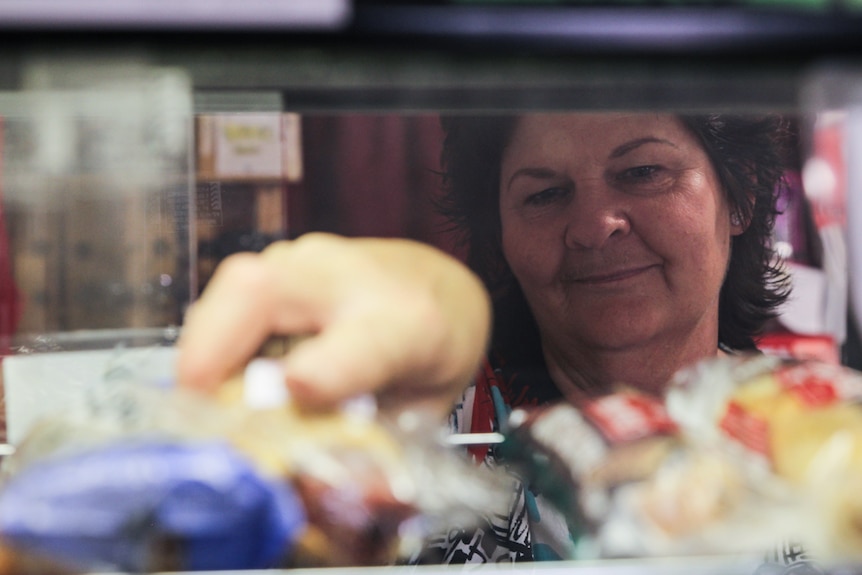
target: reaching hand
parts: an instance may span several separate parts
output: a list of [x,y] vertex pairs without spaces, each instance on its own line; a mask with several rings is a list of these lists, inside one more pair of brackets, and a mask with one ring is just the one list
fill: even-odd
[[298,343],[284,359],[286,383],[294,400],[309,408],[327,408],[354,395],[374,392],[382,409],[424,408],[443,416],[475,373],[487,345],[490,323],[490,303],[481,282],[457,260],[427,245],[407,240],[389,239],[349,239],[327,234],[310,234],[293,241],[277,242],[259,254],[238,254],[223,260],[200,299],[189,310],[179,344],[178,380],[181,386],[210,391],[242,369],[268,339],[274,336],[310,336]]

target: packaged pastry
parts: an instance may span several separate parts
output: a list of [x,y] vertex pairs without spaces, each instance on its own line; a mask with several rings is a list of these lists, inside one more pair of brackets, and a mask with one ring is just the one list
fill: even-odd
[[731,455],[751,486],[767,481],[776,490],[785,489],[787,505],[796,511],[791,520],[796,539],[803,542],[818,555],[833,561],[862,559],[862,497],[858,489],[862,479],[862,374],[845,366],[814,360],[781,359],[765,356],[738,356],[706,361],[678,373],[667,397],[668,410],[686,433],[700,443]]
[[814,360],[793,360],[761,355],[740,355],[707,359],[675,375],[662,399],[624,389],[574,405],[564,403],[513,413],[506,454],[519,464],[529,483],[537,483],[572,522],[571,531],[591,538],[601,557],[628,557],[696,555],[761,555],[783,544],[805,549],[824,562],[837,563],[862,559],[862,435],[862,374],[851,369]]
[[[13,557],[39,557],[54,566],[82,572],[121,571],[138,572],[379,565],[393,563],[449,513],[466,519],[496,497],[495,477],[484,475],[437,440],[436,428],[416,417],[411,424],[384,421],[377,415],[372,401],[363,398],[327,413],[305,413],[280,394],[283,379],[274,363],[257,359],[243,377],[227,383],[215,399],[182,390],[139,385],[134,381],[97,381],[90,390],[86,413],[58,414],[36,425],[14,455],[4,461],[0,500],[0,540]],[[461,490],[446,489],[453,481],[465,487]]]
[[[855,397],[858,374],[809,364],[794,364],[763,356],[709,360],[679,374],[670,386],[666,398],[655,398],[626,388],[574,405],[564,403],[513,413],[505,452],[519,464],[529,483],[537,482],[570,520],[570,530],[591,538],[600,557],[626,557],[763,553],[783,541],[809,540],[814,526],[832,521],[812,511],[817,505],[801,484],[821,472],[811,472],[813,462],[836,456],[842,463],[829,469],[846,468],[857,457],[855,440],[838,458],[835,448],[819,449],[835,433],[857,433],[856,415],[846,400],[834,405],[828,413],[819,411],[828,397]],[[841,391],[827,392],[824,387],[835,384]],[[825,378],[826,384],[805,373]]]
[[802,361],[760,356],[731,358],[702,363],[677,375],[668,395],[668,409],[690,435],[737,450],[749,461],[773,472],[780,477],[798,485],[815,481],[827,470],[829,475],[840,473],[856,473],[862,466],[862,374],[838,365],[810,360]]
[[46,559],[11,546],[0,540],[0,574],[5,575],[81,575],[80,571],[72,570],[68,566]]
[[676,427],[666,414],[660,402],[632,390],[626,390],[574,406],[563,401],[538,408],[514,410],[509,418],[505,441],[500,449],[502,455],[517,466],[530,484],[547,495],[570,518],[570,529],[580,532],[594,528],[606,514],[604,493],[623,483],[640,480],[651,475],[667,454],[677,444]]
[[568,519],[570,532],[590,541],[590,547],[601,557],[635,557],[713,552],[708,546],[690,543],[688,535],[718,521],[736,505],[738,480],[732,467],[715,458],[703,456],[688,446],[658,400],[631,390],[622,390],[576,406],[564,402],[537,409],[513,412],[512,427],[504,444],[504,454],[518,466],[530,484],[536,486]]

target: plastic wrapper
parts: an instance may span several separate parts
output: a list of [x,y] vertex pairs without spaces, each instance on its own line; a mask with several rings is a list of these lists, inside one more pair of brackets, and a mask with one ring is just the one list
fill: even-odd
[[[19,564],[33,557],[45,562],[40,573],[63,573],[62,569],[90,572],[123,570],[133,572],[376,565],[393,563],[412,552],[425,535],[453,516],[467,523],[508,497],[495,476],[472,465],[438,441],[438,428],[415,414],[405,414],[397,421],[384,421],[375,411],[373,402],[362,398],[329,413],[304,413],[282,396],[283,380],[274,362],[255,360],[255,375],[227,383],[215,399],[180,390],[139,385],[131,373],[122,380],[98,381],[88,388],[86,408],[54,415],[35,426],[13,456],[4,461],[0,505],[0,549]],[[0,562],[0,574],[21,574]]]
[[859,562],[862,557],[862,399],[862,373],[835,364],[813,360],[780,359],[767,356],[745,356],[704,362],[678,374],[667,398],[668,411],[689,438],[732,459],[748,490],[763,493],[767,485],[772,498],[762,498],[764,511],[785,521],[783,530],[826,562]]
[[619,557],[735,554],[764,555],[782,545],[797,544],[824,562],[859,561],[862,552],[862,374],[834,364],[753,355],[710,359],[678,373],[663,400],[626,389],[573,406],[566,403],[513,412],[504,451],[570,519],[574,531],[588,540],[599,557]]

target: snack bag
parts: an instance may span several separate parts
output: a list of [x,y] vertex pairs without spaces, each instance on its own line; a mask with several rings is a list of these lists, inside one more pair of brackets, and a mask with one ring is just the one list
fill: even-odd
[[660,400],[629,389],[622,390],[584,402],[577,406],[562,402],[536,409],[514,411],[501,453],[519,468],[529,484],[548,497],[567,519],[570,533],[589,542],[586,546],[600,557],[635,557],[715,552],[715,546],[707,541],[696,541],[690,535],[723,519],[738,506],[740,481],[732,465],[714,454],[700,452],[687,443]]
[[[738,390],[753,368],[750,364],[747,370],[716,375],[720,382],[690,384],[685,405],[680,401],[683,373],[668,394],[667,402],[626,388],[573,405],[562,403],[513,414],[507,442],[529,483],[539,482],[570,522],[569,530],[590,539],[599,558],[731,554],[743,556],[761,555],[781,541],[796,540],[805,533],[798,518],[806,513],[806,507],[793,483],[768,467],[760,457],[750,458],[726,443],[720,417],[706,415],[707,407],[723,405],[724,391]],[[767,359],[762,368],[769,371],[777,360]],[[548,477],[557,477],[557,484],[549,483]]]
[[576,407],[564,402],[536,408],[514,410],[509,418],[505,441],[500,450],[506,459],[514,461],[531,484],[536,484],[570,519],[570,528],[580,532],[593,527],[605,513],[599,493],[609,487],[648,476],[676,442],[676,428],[659,402],[635,391],[624,391],[596,399]]
[[224,442],[185,444],[167,440],[148,439],[139,441],[124,441],[71,455],[52,457],[21,470],[4,488],[0,503],[3,539],[10,546],[83,569],[98,571],[120,569],[136,572],[238,568],[263,568],[278,564],[292,551],[308,520],[298,496],[288,483],[273,481],[258,473],[239,453]]
[[795,539],[802,542],[817,555],[829,561],[858,560],[862,555],[862,499],[859,489],[862,477],[862,374],[840,365],[813,360],[782,359],[765,356],[740,356],[706,361],[678,373],[667,397],[668,410],[688,435],[700,443],[731,454],[751,486],[768,481],[775,490],[785,489],[787,505],[796,511],[789,519]]
[[[360,400],[328,413],[305,413],[283,396],[283,378],[275,363],[257,359],[243,377],[227,383],[216,399],[181,390],[137,385],[134,379],[92,382],[87,410],[57,415],[36,426],[14,455],[4,460],[4,476],[0,491],[0,543],[12,554],[36,556],[70,569],[91,572],[123,570],[133,572],[379,565],[392,563],[449,514],[469,518],[501,493],[494,477],[482,473],[436,441],[435,428],[417,416],[410,422],[383,422],[370,401]],[[453,482],[463,486],[458,490],[447,489]]]

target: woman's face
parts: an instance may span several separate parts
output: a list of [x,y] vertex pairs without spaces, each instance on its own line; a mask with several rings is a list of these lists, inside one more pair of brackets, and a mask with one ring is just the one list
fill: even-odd
[[650,114],[536,114],[520,118],[501,160],[500,209],[504,255],[523,290],[540,327],[545,344],[576,345],[584,349],[619,349],[653,343],[673,345],[699,333],[718,337],[718,296],[728,261],[730,236],[743,230],[731,225],[727,204],[714,169],[699,142],[675,116]]

